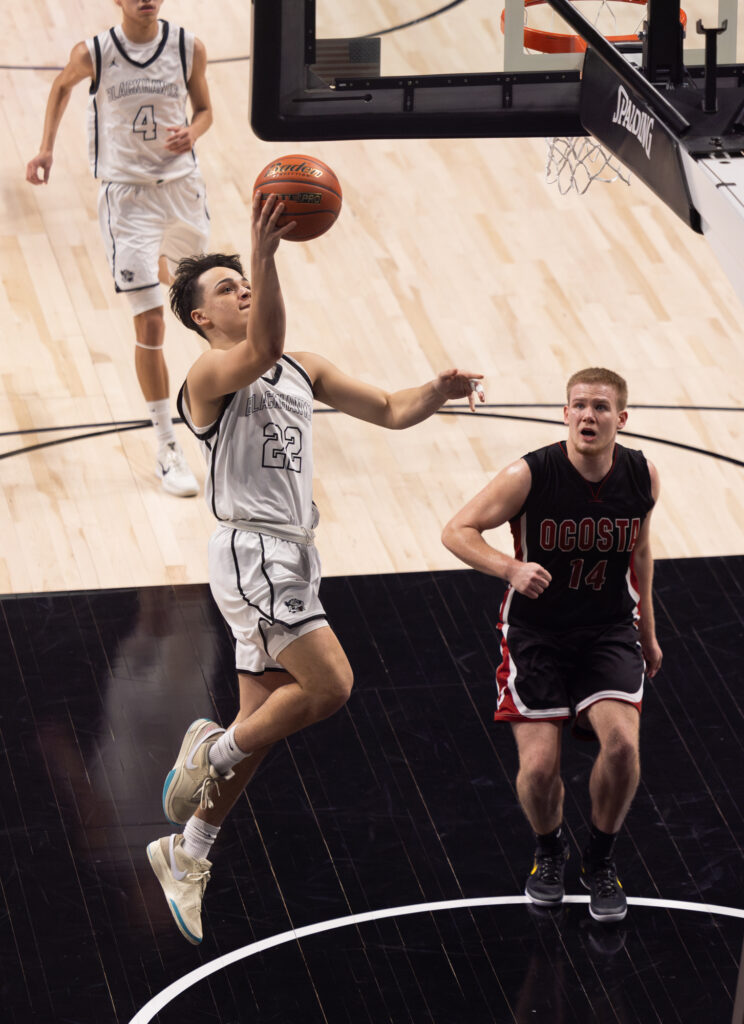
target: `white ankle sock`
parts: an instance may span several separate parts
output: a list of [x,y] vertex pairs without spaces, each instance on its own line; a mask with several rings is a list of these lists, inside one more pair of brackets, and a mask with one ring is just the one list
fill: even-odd
[[164,447],[168,444],[176,440],[170,413],[170,398],[159,400],[148,403],[148,413],[151,419],[156,435],[158,450]]
[[214,826],[192,815],[184,827],[182,850],[190,857],[199,860],[208,858],[212,846],[220,830],[220,826]]
[[224,775],[244,759],[249,756],[251,752],[244,752],[238,745],[234,736],[236,726],[232,725],[212,746],[209,752],[209,759],[220,774]]

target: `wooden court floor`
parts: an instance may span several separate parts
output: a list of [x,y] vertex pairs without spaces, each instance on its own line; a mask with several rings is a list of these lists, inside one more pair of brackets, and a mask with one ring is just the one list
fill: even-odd
[[[322,514],[319,543],[328,575],[452,568],[457,564],[439,543],[441,525],[504,464],[564,433],[560,425],[565,379],[582,365],[608,365],[628,378],[632,407],[628,428],[660,470],[664,495],[655,516],[655,549],[660,558],[741,553],[743,386],[741,305],[703,238],[687,230],[641,183],[593,186],[585,196],[561,197],[544,182],[544,140],[406,140],[321,143],[309,148],[338,171],[346,202],[335,228],[314,243],[284,244],[278,258],[288,309],[287,350],[316,349],[353,374],[391,389],[418,383],[451,364],[484,372],[491,415],[437,417],[407,432],[388,434],[340,415],[316,418],[316,498]],[[25,163],[37,152],[46,97],[55,72],[75,42],[111,24],[117,10],[111,2],[18,5],[8,12],[12,29],[0,41],[0,114],[6,144],[0,153],[3,217],[0,233],[0,313],[7,334],[0,386],[0,454],[93,431],[57,428],[142,420],[145,411],[134,373],[131,320],[125,298],[114,294],[97,227],[96,186],[87,167],[84,84],[74,93],[61,127],[50,185],[34,189],[24,181]],[[146,429],[76,441],[0,460],[0,593],[203,582],[211,516],[200,499],[182,501],[162,494],[153,473],[153,447]],[[251,19],[243,0],[222,0],[218,15],[195,0],[166,1],[161,13],[196,28],[212,61],[208,74],[216,120],[197,148],[208,191],[214,248],[248,253],[249,205],[254,176],[274,155],[308,146],[261,142],[247,124]],[[482,70],[497,59],[501,38],[488,0],[466,0],[455,9],[386,37],[383,52],[390,68],[411,60],[423,71],[450,61]],[[166,356],[175,393],[202,343],[167,314]],[[366,3],[359,31],[388,28],[436,9],[434,0],[399,3]],[[349,7],[324,1],[326,32],[348,28]],[[196,445],[181,426],[180,437],[198,476],[204,477]]]
[[[113,290],[98,234],[95,184],[86,161],[85,86],[78,87],[61,127],[50,186],[33,190],[24,180],[25,164],[37,151],[47,90],[73,44],[117,20],[109,0],[15,5],[0,43],[1,176],[0,309],[6,339],[0,381],[0,738],[7,779],[0,798],[0,1018],[12,1024],[125,1024],[166,986],[253,942],[330,919],[404,905],[429,908],[307,935],[206,976],[162,1010],[156,1021],[437,1022],[719,1022],[739,1024],[742,890],[741,741],[744,371],[741,305],[709,250],[639,183],[595,186],[583,197],[561,197],[545,185],[543,140],[418,140],[319,143],[310,150],[338,171],[345,207],[332,232],[310,244],[283,246],[278,258],[288,310],[288,350],[316,349],[352,374],[393,389],[424,381],[451,364],[485,373],[488,405],[473,416],[460,409],[394,435],[330,412],[315,418],[316,496],[327,609],[356,669],[356,693],[346,712],[278,749],[221,836],[206,911],[209,936],[201,950],[184,947],[145,865],[144,844],[159,833],[159,789],[186,724],[199,714],[230,718],[234,692],[230,644],[206,589],[206,544],[213,522],[202,499],[172,499],[159,489],[148,430],[105,433],[108,425],[142,421],[128,306]],[[513,795],[514,753],[508,737],[490,725],[499,583],[462,571],[438,540],[443,522],[501,466],[560,436],[564,382],[574,369],[610,365],[630,384],[629,445],[643,448],[661,472],[662,497],[653,519],[660,635],[667,659],[644,709],[644,781],[622,840],[623,877],[631,898],[732,907],[740,915],[639,904],[611,936],[591,926],[576,877],[587,812],[588,752],[569,746],[572,897],[558,917],[536,918],[519,901],[530,843]],[[248,253],[251,182],[269,158],[310,145],[272,144],[255,139],[247,122],[251,17],[246,2],[166,1],[161,14],[196,30],[207,46],[215,124],[198,145],[217,249]],[[501,43],[490,0],[466,0],[453,10],[384,37],[390,67],[415,59],[422,72],[448,59],[485,71]],[[435,0],[369,0],[360,32],[389,28],[443,6]],[[200,350],[200,340],[167,315],[166,352],[174,392]],[[325,0],[329,34],[345,25],[350,8]],[[180,426],[178,434],[200,479],[204,477],[195,443]],[[472,901],[456,908],[430,908],[444,900]]]

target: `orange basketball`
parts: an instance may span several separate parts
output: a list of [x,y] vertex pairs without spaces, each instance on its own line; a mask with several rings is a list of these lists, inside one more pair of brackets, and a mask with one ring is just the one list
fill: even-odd
[[285,205],[285,210],[279,220],[279,226],[296,220],[297,226],[284,238],[291,241],[303,241],[318,237],[330,228],[338,216],[342,203],[342,190],[336,174],[325,164],[316,158],[305,155],[291,154],[272,161],[260,172],[254,184],[254,195],[258,190],[263,198],[275,193]]

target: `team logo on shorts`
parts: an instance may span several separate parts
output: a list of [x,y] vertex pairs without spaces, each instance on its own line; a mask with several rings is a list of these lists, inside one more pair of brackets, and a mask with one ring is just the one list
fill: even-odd
[[134,271],[123,269],[119,271],[120,276],[125,282],[130,283],[134,280],[135,275]]
[[305,606],[303,601],[297,598],[290,598],[284,602],[290,612],[295,613],[304,611]]

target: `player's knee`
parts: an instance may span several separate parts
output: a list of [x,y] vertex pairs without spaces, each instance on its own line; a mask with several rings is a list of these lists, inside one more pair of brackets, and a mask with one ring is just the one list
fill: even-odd
[[142,346],[156,348],[161,347],[164,335],[165,325],[162,306],[139,314],[135,319],[137,341]]
[[329,693],[329,700],[334,706],[334,710],[340,710],[347,702],[351,694],[353,686],[353,672],[348,664],[342,668],[337,669],[330,680]]
[[344,666],[340,666],[329,672],[325,679],[316,701],[320,717],[328,717],[341,709],[347,702],[351,693],[353,685],[353,674],[351,668],[348,664]]
[[625,774],[634,771],[638,763],[638,748],[636,736],[629,731],[619,727],[610,731],[602,744],[604,756],[615,771]]
[[549,792],[556,783],[557,775],[555,761],[552,757],[543,757],[536,756],[531,758],[520,767],[521,783],[527,787],[532,793],[539,793],[543,794]]

